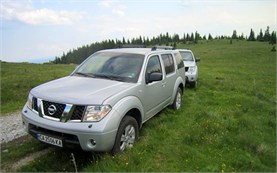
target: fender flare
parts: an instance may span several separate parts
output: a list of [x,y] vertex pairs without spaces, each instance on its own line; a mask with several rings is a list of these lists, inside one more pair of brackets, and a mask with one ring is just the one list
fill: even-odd
[[109,121],[109,126],[113,126],[114,128],[118,129],[119,125],[122,120],[127,114],[130,110],[134,110],[134,109],[138,110],[140,114],[139,117],[141,121],[139,122],[138,123],[139,127],[141,127],[142,123],[141,123],[144,117],[144,110],[141,102],[137,97],[133,96],[129,96],[125,97],[120,100],[114,105],[112,109],[117,112],[117,116],[119,117],[113,117],[113,121]]
[[179,76],[176,80],[174,87],[173,94],[172,92],[172,96],[171,99],[172,97],[170,104],[174,104],[173,103],[175,99],[175,95],[177,91],[177,90],[180,85],[180,84],[184,87],[181,88],[184,94],[185,85],[185,81],[180,77]]

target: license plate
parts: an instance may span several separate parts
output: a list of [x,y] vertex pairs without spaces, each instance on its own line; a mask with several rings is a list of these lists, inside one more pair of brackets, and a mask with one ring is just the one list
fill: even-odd
[[61,147],[63,147],[63,144],[61,139],[59,139],[48,136],[41,134],[37,134],[37,139],[40,141],[50,144]]

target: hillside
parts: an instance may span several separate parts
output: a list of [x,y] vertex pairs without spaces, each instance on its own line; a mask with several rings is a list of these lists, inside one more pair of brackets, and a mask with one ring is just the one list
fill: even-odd
[[68,75],[72,72],[76,65],[64,65],[42,64],[20,63],[13,63],[1,62],[1,113],[2,115],[6,113],[17,111],[23,108],[24,105],[27,100],[28,94],[30,90],[34,87],[38,85],[54,79]]
[[172,46],[176,48],[178,44],[183,44],[183,46],[188,46],[196,44],[205,42],[218,41],[227,41],[231,43],[238,41],[246,41],[244,40],[250,41],[267,42],[273,45],[276,44],[276,32],[274,31],[270,34],[268,27],[264,35],[261,30],[260,33],[256,38],[252,28],[248,39],[243,34],[238,37],[236,30],[234,30],[232,36],[216,36],[214,39],[210,33],[207,39],[206,36],[202,36],[197,32],[189,34],[188,33],[181,36],[177,34],[170,35],[168,32],[165,34],[161,34],[155,37],[150,38],[141,36],[137,38],[128,39],[126,40],[123,36],[123,40],[105,40],[101,42],[97,42],[82,46],[75,49],[70,50],[66,53],[65,53],[60,57],[56,57],[53,63],[58,64],[71,64],[69,63],[79,64],[92,54],[99,50],[115,48],[119,48],[125,45],[143,45],[149,47],[156,45],[168,45]]
[[[140,132],[140,137],[133,149],[114,157],[104,153],[89,153],[65,149],[53,148],[53,152],[44,155],[37,158],[30,163],[20,168],[19,171],[30,172],[46,171],[59,172],[74,172],[76,167],[77,171],[100,172],[106,171],[111,172],[148,172],[153,171],[158,172],[162,171],[189,172],[276,172],[276,53],[271,51],[273,45],[263,42],[233,41],[231,45],[229,40],[214,40],[210,42],[204,41],[194,44],[178,44],[177,48],[187,48],[192,49],[196,57],[200,57],[199,68],[199,89],[186,88],[183,98],[183,108],[179,111],[174,111],[168,108],[153,118],[145,124]],[[69,74],[74,69],[74,65],[45,65],[2,63],[2,76],[1,80],[2,86],[2,106],[8,112],[11,108],[18,109],[25,103],[30,88],[40,83]],[[49,147],[42,144],[31,138],[19,145],[12,145],[8,147],[9,153],[1,152],[1,166],[12,163],[29,154]],[[17,103],[15,108],[13,103]]]

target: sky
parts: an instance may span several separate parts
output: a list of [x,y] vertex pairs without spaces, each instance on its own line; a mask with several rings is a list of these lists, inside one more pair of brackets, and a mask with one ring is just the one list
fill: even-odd
[[270,26],[270,32],[276,30],[276,0],[0,0],[1,5],[0,12],[1,21],[0,60],[11,62],[32,62],[40,60],[47,60],[54,57],[59,57],[70,50],[95,42],[99,42],[110,39],[128,39],[141,36],[150,37],[157,36],[161,33],[178,34],[182,37],[186,33],[198,32],[202,36],[212,33],[212,36],[223,35],[231,36],[235,29],[239,35],[243,34],[249,36],[251,27],[257,35],[262,28],[263,33],[267,26]]

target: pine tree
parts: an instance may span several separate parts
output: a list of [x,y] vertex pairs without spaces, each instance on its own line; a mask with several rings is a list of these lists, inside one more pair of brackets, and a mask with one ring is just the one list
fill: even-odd
[[193,40],[194,44],[197,44],[198,42],[198,35],[197,37],[198,34],[196,30],[194,41]]
[[139,39],[139,43],[137,44],[143,44],[142,36],[140,36]]
[[233,30],[232,39],[238,39],[237,33],[236,30]]
[[194,42],[194,35],[195,34],[191,33],[190,40],[192,42]]
[[263,33],[261,28],[260,31],[260,32],[258,36],[257,35],[257,40],[260,41],[264,41],[264,38]]
[[186,44],[186,35],[185,32],[182,40],[183,44]]
[[178,34],[174,34],[173,38],[173,42],[177,42],[177,44],[180,40],[180,39]]
[[178,47],[177,46],[176,42],[174,42],[173,47],[174,48]]
[[268,25],[266,30],[263,38],[264,38],[264,41],[270,41],[270,36],[271,38],[270,34],[269,27]]
[[150,42],[148,37],[147,37],[144,44],[147,46],[150,45]]
[[211,34],[209,32],[208,40],[213,40],[213,38]]
[[239,40],[245,40],[244,34],[243,33],[239,36]]
[[248,41],[256,41],[255,36],[255,34],[253,30],[252,31],[252,27],[250,33],[250,34],[248,38]]
[[190,36],[187,32],[186,40],[189,41],[191,40]]
[[167,31],[166,34],[165,38],[168,40],[170,39],[169,33]]
[[272,44],[276,44],[276,32],[273,31],[270,37],[270,39],[269,43]]
[[64,51],[63,54],[61,57],[61,63],[66,64],[66,57]]

